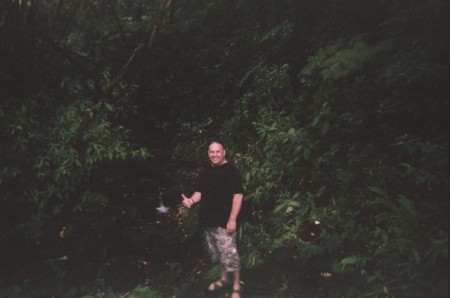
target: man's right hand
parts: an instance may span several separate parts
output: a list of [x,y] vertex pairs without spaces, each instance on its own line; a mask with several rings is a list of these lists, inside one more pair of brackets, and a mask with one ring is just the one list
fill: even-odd
[[191,208],[191,207],[194,203],[192,199],[187,197],[183,194],[181,194],[182,198],[183,198],[182,202],[185,207],[190,208]]

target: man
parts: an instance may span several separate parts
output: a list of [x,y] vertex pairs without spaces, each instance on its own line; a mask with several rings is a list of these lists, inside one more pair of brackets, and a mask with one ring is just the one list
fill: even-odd
[[199,220],[200,226],[206,229],[205,235],[212,261],[220,263],[221,274],[221,278],[209,285],[208,291],[213,292],[217,291],[231,284],[228,273],[232,273],[233,278],[232,285],[232,298],[239,298],[241,289],[240,284],[240,260],[236,244],[236,233],[238,216],[241,209],[243,197],[242,177],[234,165],[228,162],[226,158],[226,153],[223,144],[218,141],[214,141],[209,144],[208,153],[210,164],[199,177],[198,185],[195,191],[189,199],[182,193],[183,203],[189,209],[193,204],[203,201],[200,205]]

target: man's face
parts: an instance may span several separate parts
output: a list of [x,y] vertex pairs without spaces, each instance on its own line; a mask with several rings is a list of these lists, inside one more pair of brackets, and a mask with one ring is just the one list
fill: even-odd
[[222,145],[218,143],[213,143],[209,146],[208,151],[208,155],[211,162],[213,166],[218,166],[226,162],[225,155],[225,151]]

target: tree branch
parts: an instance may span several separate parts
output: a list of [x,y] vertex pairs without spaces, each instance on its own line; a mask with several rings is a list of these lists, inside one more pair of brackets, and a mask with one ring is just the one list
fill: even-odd
[[134,50],[132,54],[129,58],[125,64],[120,70],[115,77],[110,83],[102,95],[102,98],[107,98],[112,92],[114,88],[118,83],[124,76],[128,70],[130,66],[136,59],[136,58],[140,52],[150,49],[153,44],[155,35],[158,28],[161,22],[161,18],[163,13],[171,6],[172,0],[162,0],[160,7],[157,13],[154,18],[152,23],[146,31],[141,41]]

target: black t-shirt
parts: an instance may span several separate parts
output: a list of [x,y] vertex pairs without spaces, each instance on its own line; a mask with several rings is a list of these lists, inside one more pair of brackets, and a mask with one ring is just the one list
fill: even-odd
[[231,212],[233,194],[243,194],[242,177],[236,167],[230,163],[226,163],[216,167],[209,166],[199,175],[199,183],[197,189],[201,194],[200,213],[199,218],[201,227],[221,227],[225,228]]

